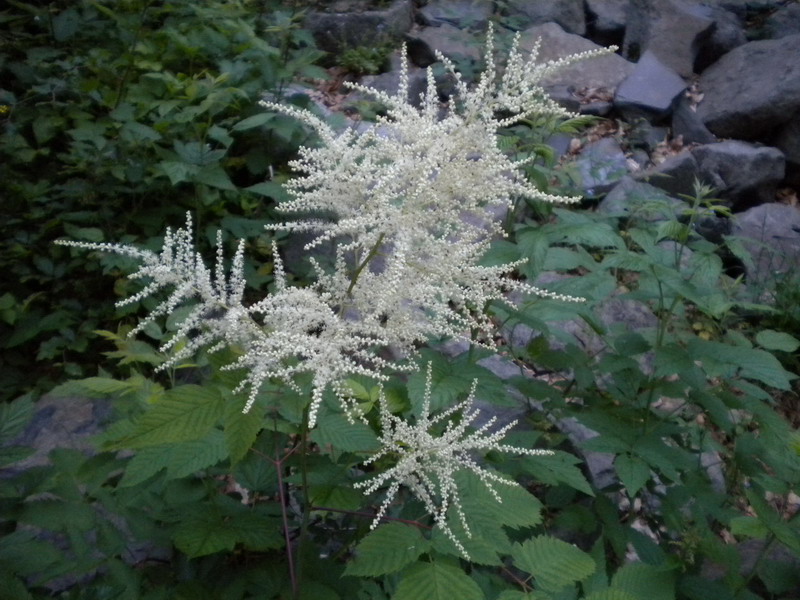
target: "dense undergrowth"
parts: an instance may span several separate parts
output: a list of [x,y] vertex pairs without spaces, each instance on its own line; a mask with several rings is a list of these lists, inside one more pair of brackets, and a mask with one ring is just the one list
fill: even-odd
[[[697,219],[724,212],[704,188],[682,206],[641,197],[622,215],[519,202],[505,224],[509,237],[494,243],[483,264],[503,264],[525,258],[518,275],[534,282],[545,273],[551,291],[587,298],[579,305],[543,298],[488,307],[504,339],[505,380],[477,363],[493,353],[476,348],[454,357],[437,341],[422,350],[421,363],[431,366],[430,405],[440,410],[467,396],[477,378],[476,396],[499,411],[522,406],[526,421],[506,438],[516,447],[553,449],[553,456],[517,457],[490,452],[484,463],[522,485],[501,490],[502,505],[470,474],[457,475],[472,538],[452,523],[471,560],[433,523],[424,504],[402,490],[388,511],[389,521],[369,531],[380,497],[366,497],[352,485],[372,469],[388,468],[386,460],[366,469],[362,464],[378,447],[378,385],[365,377],[349,380],[350,393],[369,419],[351,425],[327,396],[316,429],[307,430],[310,380],[298,379],[299,392],[274,381],[264,384],[256,410],[241,414],[242,398],[233,393],[242,373],[221,370],[236,350],[204,355],[161,374],[153,370],[165,358],[158,348],[178,326],[178,317],[151,324],[136,341],[125,337],[141,304],[113,310],[113,301],[137,290],[126,258],[87,254],[51,244],[56,238],[134,243],[158,249],[165,225],[179,226],[192,211],[199,247],[211,250],[215,231],[246,240],[245,271],[254,298],[273,283],[272,240],[284,248],[290,239],[262,227],[277,220],[275,202],[285,199],[286,160],[313,138],[300,122],[256,107],[263,94],[284,103],[292,80],[322,75],[314,63],[320,56],[292,10],[262,2],[13,2],[0,13],[0,153],[4,199],[0,261],[7,285],[0,296],[0,345],[4,404],[0,408],[0,594],[3,598],[172,599],[292,598],[566,600],[798,598],[800,439],[796,430],[798,321],[796,273],[758,291],[727,275],[720,255],[750,259],[739,239],[713,244],[694,233]],[[113,423],[95,441],[99,453],[89,458],[77,450],[54,450],[50,465],[21,469],[15,463],[31,451],[10,445],[33,417],[38,395],[56,386],[55,395],[99,397],[113,406]],[[563,192],[544,142],[557,123],[549,120],[520,124],[504,132],[503,148],[517,157],[535,155],[527,174],[548,192]],[[425,370],[383,384],[391,412],[418,415],[426,384]],[[656,316],[635,329],[603,320],[610,306],[633,315],[646,307]],[[308,269],[287,263],[290,279],[307,284]],[[574,434],[574,422],[597,433],[585,440]],[[607,465],[607,474],[583,464],[586,457]]]

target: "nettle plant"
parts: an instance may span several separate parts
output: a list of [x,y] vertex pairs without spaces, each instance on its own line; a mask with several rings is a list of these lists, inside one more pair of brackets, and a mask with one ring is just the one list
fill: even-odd
[[[61,241],[64,246],[119,254],[139,263],[131,278],[144,280],[144,288],[119,304],[149,303],[151,314],[129,333],[162,336],[158,320],[165,317],[173,332],[158,349],[166,358],[157,369],[171,374],[196,365],[214,365],[202,385],[176,384],[168,390],[137,375],[126,381],[86,380],[87,387],[134,397],[134,406],[100,438],[105,450],[136,450],[125,463],[114,506],[130,522],[166,526],[172,543],[189,557],[211,562],[185,563],[185,568],[208,577],[240,559],[241,577],[220,576],[209,586],[222,597],[365,598],[553,598],[571,597],[598,566],[593,556],[553,537],[533,534],[541,519],[541,502],[508,474],[554,453],[536,448],[538,432],[514,432],[515,444],[502,443],[515,423],[501,424],[474,407],[476,402],[509,403],[503,384],[474,361],[494,350],[493,323],[485,308],[511,290],[570,303],[581,299],[539,289],[514,276],[522,260],[489,265],[482,262],[494,237],[504,233],[494,217],[521,197],[551,203],[571,203],[578,198],[546,194],[521,174],[530,159],[512,161],[497,145],[500,130],[541,117],[560,119],[574,117],[547,97],[540,81],[563,66],[607,52],[590,52],[543,64],[521,54],[515,41],[500,75],[489,33],[485,73],[470,89],[446,57],[439,57],[455,81],[456,95],[443,107],[431,71],[420,109],[409,103],[406,63],[396,96],[354,85],[386,105],[387,113],[373,129],[335,131],[311,112],[264,101],[267,109],[297,118],[318,133],[319,145],[303,148],[292,166],[300,175],[286,185],[291,198],[279,208],[301,218],[274,226],[276,230],[311,233],[307,253],[327,243],[336,247],[330,266],[310,257],[315,279],[306,286],[292,284],[274,244],[274,289],[262,299],[248,303],[244,271],[244,243],[226,260],[220,233],[215,267],[208,267],[196,249],[190,216],[182,229],[167,231],[160,253],[120,244]],[[469,339],[474,348],[451,363],[425,344],[445,338]],[[592,598],[628,598],[622,579],[617,588],[599,585]],[[125,338],[108,333],[120,346],[120,358],[135,352]],[[131,576],[143,588],[155,581],[143,571]],[[234,550],[229,561],[213,559],[221,552]],[[162,291],[167,299],[151,302]]]

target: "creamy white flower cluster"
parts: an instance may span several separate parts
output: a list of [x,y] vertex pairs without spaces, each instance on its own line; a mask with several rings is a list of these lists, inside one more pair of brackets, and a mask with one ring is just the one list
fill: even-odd
[[592,52],[541,65],[522,56],[515,41],[502,76],[497,76],[490,31],[486,55],[487,69],[477,85],[470,90],[445,56],[438,56],[455,79],[457,92],[446,107],[439,101],[432,72],[428,71],[428,90],[419,109],[409,102],[407,65],[404,61],[400,88],[394,96],[362,86],[353,87],[376,97],[389,108],[377,126],[361,134],[353,128],[339,134],[310,112],[266,102],[265,107],[294,116],[319,132],[320,146],[302,148],[292,167],[302,174],[286,185],[293,198],[280,206],[286,213],[322,215],[277,226],[289,230],[313,232],[307,251],[330,239],[336,243],[335,266],[327,271],[312,260],[316,273],[316,282],[307,288],[287,287],[280,259],[275,249],[276,290],[255,305],[243,305],[242,243],[226,276],[220,239],[216,269],[207,268],[193,246],[191,223],[175,232],[168,231],[160,254],[122,245],[63,242],[70,245],[119,253],[138,259],[142,265],[133,276],[149,281],[145,289],[122,303],[134,302],[165,288],[171,291],[136,331],[158,316],[169,315],[182,303],[194,307],[162,350],[177,350],[164,367],[189,357],[201,347],[236,347],[242,355],[231,367],[246,372],[241,388],[250,388],[244,411],[250,409],[264,380],[277,377],[292,386],[298,372],[312,373],[314,389],[308,424],[313,428],[325,389],[332,389],[352,419],[354,406],[342,384],[355,373],[382,379],[389,364],[377,354],[380,348],[392,347],[402,355],[413,356],[417,346],[433,336],[470,336],[470,332],[489,333],[492,325],[483,312],[488,301],[501,298],[510,287],[562,300],[578,300],[544,291],[507,277],[519,263],[490,267],[479,265],[492,237],[503,233],[493,217],[492,208],[510,206],[514,198],[522,196],[553,202],[575,202],[576,198],[544,194],[520,174],[522,163],[513,161],[498,148],[498,129],[538,113],[566,117],[571,115],[549,99],[541,85],[542,77],[572,61],[602,53]]
[[476,474],[499,503],[503,501],[493,484],[517,486],[516,482],[480,466],[475,460],[474,453],[492,451],[531,455],[553,455],[553,451],[515,447],[499,443],[516,422],[512,422],[492,432],[496,420],[495,416],[471,433],[469,429],[481,412],[473,407],[476,379],[467,399],[432,417],[430,413],[431,385],[431,366],[429,362],[427,373],[426,384],[420,416],[413,425],[390,413],[384,395],[380,395],[380,405],[382,429],[381,441],[382,449],[363,463],[367,465],[385,456],[396,458],[396,465],[369,479],[355,484],[355,488],[363,488],[364,493],[373,493],[390,481],[386,495],[371,525],[372,529],[378,525],[401,487],[405,486],[421,501],[432,515],[436,523],[465,557],[469,558],[468,552],[447,523],[447,514],[452,506],[468,537],[472,535],[461,503],[454,473],[466,468]]

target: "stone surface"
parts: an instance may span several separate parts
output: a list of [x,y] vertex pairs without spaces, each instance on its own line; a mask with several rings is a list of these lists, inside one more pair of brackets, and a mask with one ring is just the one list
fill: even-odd
[[800,3],[792,3],[783,7],[771,15],[767,20],[765,26],[765,33],[767,37],[775,39],[800,33]]
[[662,63],[656,55],[648,50],[640,59],[632,73],[621,84],[617,89],[614,99],[614,106],[627,118],[643,117],[657,121],[664,119],[670,115],[673,105],[686,88],[684,80],[668,67]]
[[691,104],[690,100],[685,97],[680,97],[674,105],[672,117],[672,135],[675,139],[680,135],[684,143],[691,143],[706,144],[715,142],[717,139],[707,128]]
[[732,233],[744,239],[744,244],[753,257],[753,267],[746,270],[748,284],[773,284],[777,275],[798,271],[797,267],[800,263],[800,208],[779,203],[766,203],[736,215]]
[[720,137],[731,137],[741,139],[764,139],[777,128],[787,122],[800,107],[800,33],[775,40],[750,42],[731,51],[704,72],[699,79],[699,85],[704,96],[697,109],[698,114],[710,131]]
[[534,24],[555,23],[559,25],[565,30],[571,33],[582,35],[586,32],[586,24],[583,0],[559,0],[555,2],[551,0],[506,0],[505,9],[509,16],[516,19],[521,30]]
[[647,221],[659,221],[673,218],[687,207],[686,203],[670,196],[662,190],[650,184],[626,176],[611,190],[599,204],[597,210],[611,215]]
[[694,71],[694,63],[703,44],[709,37],[715,26],[713,14],[709,8],[682,0],[631,0],[629,6],[629,19],[624,41],[623,52],[626,57],[635,60],[649,51],[663,64],[679,75],[689,77]]
[[428,25],[437,27],[443,24],[449,24],[464,29],[484,31],[493,12],[493,2],[489,0],[432,0],[418,10]]
[[678,154],[670,157],[661,163],[650,169],[632,174],[637,181],[644,181],[674,196],[682,194],[688,195],[693,193],[694,181],[698,174],[698,167],[697,162],[690,151],[686,150]]
[[695,73],[701,73],[725,54],[735,48],[748,42],[741,20],[733,13],[722,8],[709,7],[708,10],[711,17],[714,21],[715,25],[698,50],[694,65]]
[[698,164],[698,171],[700,178],[714,187],[718,196],[730,201],[736,207],[747,207],[774,200],[777,184],[783,179],[785,170],[785,160],[783,154],[775,148],[760,146],[741,141],[730,140],[698,147],[691,151]]
[[[546,79],[548,85],[564,85],[577,87],[604,88],[612,92],[633,70],[635,65],[616,54],[611,54],[571,65]],[[539,62],[558,59],[576,53],[600,49],[600,46],[578,35],[568,33],[554,22],[529,28],[521,33],[520,45],[522,49],[530,51],[537,39],[541,39],[539,54]]]
[[594,41],[602,45],[622,44],[624,37],[627,18],[627,10],[628,0],[586,0],[587,22],[588,35]]
[[483,36],[477,37],[464,30],[444,22],[441,26],[433,28],[426,28],[415,37],[424,42],[433,50],[438,50],[457,65],[465,59],[477,62],[481,59],[484,49],[484,41]]
[[772,144],[784,154],[786,161],[786,182],[791,185],[800,186],[800,111],[794,115],[794,117],[781,130]]
[[573,165],[581,177],[577,184],[582,195],[591,196],[602,194],[608,191],[621,179],[628,173],[628,166],[625,154],[617,141],[609,136],[586,145]]
[[402,35],[409,31],[413,23],[412,12],[412,0],[396,0],[384,10],[357,10],[360,3],[352,1],[333,3],[324,11],[312,11],[307,14],[303,25],[311,32],[320,48],[335,54],[349,48],[380,44],[399,39]]

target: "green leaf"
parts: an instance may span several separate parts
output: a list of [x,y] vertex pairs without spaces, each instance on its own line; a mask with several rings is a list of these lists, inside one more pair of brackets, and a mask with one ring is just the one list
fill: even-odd
[[376,451],[380,446],[377,436],[368,426],[359,421],[349,422],[343,414],[328,413],[320,417],[318,425],[311,433],[311,439],[321,446],[330,445],[339,450],[352,452],[367,453]]
[[224,401],[222,395],[213,388],[194,385],[183,385],[167,391],[160,400],[149,409],[138,421],[133,432],[127,437],[111,445],[111,449],[133,449],[169,443],[203,439],[220,418],[224,409]]
[[64,531],[70,529],[81,531],[89,531],[95,524],[95,510],[87,504],[77,501],[68,501],[47,499],[27,501],[18,518],[20,522],[27,523],[35,526],[54,531]]
[[201,516],[190,517],[178,526],[173,536],[173,540],[177,548],[192,558],[211,554],[222,551],[231,551],[237,542],[237,531],[222,520],[210,515],[205,517]]
[[699,338],[692,338],[687,346],[692,359],[702,361],[704,370],[711,376],[729,377],[738,370],[742,377],[756,380],[772,387],[787,391],[791,389],[790,381],[797,377],[784,369],[776,357],[766,351],[716,342],[706,341]]
[[630,497],[635,496],[640,489],[645,485],[650,476],[650,466],[638,457],[627,454],[619,454],[614,461],[615,468],[620,479],[627,490]]
[[390,523],[381,525],[362,539],[355,550],[355,558],[347,564],[345,575],[368,577],[373,577],[397,571],[417,560],[420,555],[428,550],[430,544],[421,534],[418,528],[400,523]]
[[263,426],[262,411],[257,404],[247,413],[243,413],[240,403],[228,400],[225,405],[223,427],[225,438],[230,456],[231,464],[234,465],[242,459],[254,444],[259,433]]
[[26,395],[11,402],[0,404],[0,445],[5,445],[21,434],[34,415],[34,405],[31,397]]
[[543,483],[549,485],[556,485],[563,483],[590,496],[595,496],[592,488],[580,469],[576,466],[581,460],[570,454],[562,451],[556,451],[555,455],[533,457],[523,459],[526,469],[531,476]]
[[786,352],[793,352],[800,347],[800,340],[784,332],[780,332],[768,329],[759,332],[756,336],[756,342],[761,346],[767,350],[778,350]]
[[517,567],[533,575],[538,585],[549,591],[556,591],[589,577],[596,570],[596,565],[591,556],[574,546],[552,537],[546,536],[538,536],[527,541],[522,544],[515,544],[512,551],[512,555]]
[[462,570],[455,567],[438,563],[418,563],[405,572],[392,600],[463,600],[484,600],[483,592],[477,584]]
[[247,130],[262,126],[273,120],[276,114],[264,112],[263,113],[259,113],[246,118],[240,121],[232,127],[232,131],[238,132]]
[[197,171],[193,177],[194,181],[200,183],[219,189],[230,191],[234,191],[237,189],[222,166],[218,165],[213,165],[209,166],[205,166]]
[[638,598],[633,596],[627,592],[617,589],[610,589],[595,592],[585,597],[584,600],[638,600]]
[[168,479],[180,478],[216,464],[225,458],[227,454],[225,440],[222,432],[218,430],[213,430],[203,439],[149,447],[139,450],[126,467],[124,476],[120,482],[119,487],[129,487],[144,481],[161,470],[166,469]]
[[769,529],[764,525],[758,517],[748,516],[738,516],[731,519],[729,523],[730,530],[733,535],[741,536],[758,539],[765,539],[769,533]]
[[675,600],[675,578],[673,573],[669,570],[639,563],[631,563],[623,566],[612,576],[611,588],[626,592],[635,598],[646,598],[650,600]]

